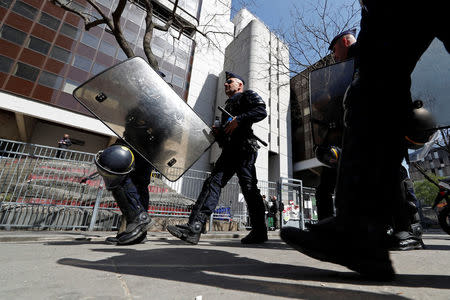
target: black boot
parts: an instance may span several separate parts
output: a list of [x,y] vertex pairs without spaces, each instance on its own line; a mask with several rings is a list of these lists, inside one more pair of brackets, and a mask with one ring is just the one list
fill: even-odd
[[265,209],[264,203],[259,191],[256,187],[253,189],[243,190],[244,197],[246,201],[249,213],[250,221],[252,228],[249,234],[245,237],[241,239],[241,244],[258,244],[266,242],[268,239],[267,235],[267,231]]
[[404,251],[409,250],[422,249],[424,245],[422,239],[407,231],[402,231],[394,234],[392,239],[392,243],[389,248],[390,250],[397,251]]
[[190,224],[186,224],[182,225],[168,225],[167,230],[174,236],[189,243],[194,245],[198,244],[200,238],[201,232],[201,231],[196,232],[192,231],[190,226],[188,225]]
[[268,239],[267,233],[267,229],[266,228],[264,229],[252,229],[249,234],[245,237],[241,239],[241,243],[244,244],[258,244],[266,242]]
[[140,243],[146,235],[148,227],[149,227],[151,220],[147,212],[143,211],[136,216],[133,221],[128,223],[125,231],[121,233],[120,237],[117,238],[117,245],[123,245],[134,244],[138,239]]
[[[147,232],[145,232],[133,241],[127,244],[119,244],[122,245],[130,245],[144,243],[148,240],[146,239],[147,235]],[[123,237],[124,232],[120,232],[122,233],[118,233],[115,237],[108,237],[104,240],[107,244],[116,245],[118,244],[118,240],[122,235]]]
[[191,215],[187,224],[181,225],[171,225],[167,226],[167,230],[174,236],[189,243],[194,245],[198,244],[201,234],[206,232],[206,221],[208,218],[208,216],[204,214],[200,213],[197,215]]
[[280,237],[289,245],[300,252],[313,258],[324,261],[342,265],[361,274],[369,279],[385,281],[393,280],[395,273],[390,260],[388,252],[386,248],[377,246],[376,244],[372,244],[370,240],[358,238],[354,238],[354,234],[346,233],[342,233],[335,230],[319,230],[305,231],[292,227],[283,227],[280,232]]

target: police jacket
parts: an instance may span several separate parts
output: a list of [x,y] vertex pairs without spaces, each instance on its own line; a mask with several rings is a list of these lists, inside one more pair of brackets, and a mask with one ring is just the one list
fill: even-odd
[[267,115],[265,103],[257,93],[251,90],[247,90],[242,93],[237,93],[227,100],[225,104],[225,110],[229,112],[232,116],[235,116],[238,123],[238,126],[231,135],[226,135],[223,130],[229,120],[229,116],[222,112],[222,117],[221,121],[222,129],[219,134],[218,138],[219,146],[224,148],[233,147],[237,150],[243,150],[256,151],[259,147],[254,136],[252,128],[252,124],[263,120]]

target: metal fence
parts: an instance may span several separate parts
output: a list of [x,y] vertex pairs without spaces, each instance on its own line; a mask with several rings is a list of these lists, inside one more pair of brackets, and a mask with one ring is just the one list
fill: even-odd
[[[94,154],[8,140],[0,139],[0,228],[6,229],[19,228],[44,229],[67,229],[116,230],[119,224],[120,212],[110,192],[104,189],[101,177],[87,180],[81,184],[82,179],[95,172]],[[152,217],[187,217],[209,173],[189,169],[177,182],[166,181],[159,173],[152,173],[149,187],[150,201],[148,212]],[[237,178],[233,177],[223,190],[213,218],[221,220],[235,220],[244,224],[249,221],[245,203],[241,194]],[[280,194],[276,182],[259,181],[258,186],[263,194],[268,198]]]

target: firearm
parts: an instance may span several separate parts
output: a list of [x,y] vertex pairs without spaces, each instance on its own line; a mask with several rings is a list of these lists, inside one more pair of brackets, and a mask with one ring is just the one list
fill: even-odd
[[[233,116],[227,111],[222,107],[220,106],[218,106],[218,108],[221,112],[226,114],[229,118],[233,119],[235,117]],[[263,145],[267,147],[268,145],[267,143],[260,138],[256,136],[256,135],[252,133],[252,137],[256,139],[258,141]]]

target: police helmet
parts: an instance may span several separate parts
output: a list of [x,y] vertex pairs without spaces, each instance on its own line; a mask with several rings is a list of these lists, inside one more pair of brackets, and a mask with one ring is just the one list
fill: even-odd
[[405,136],[407,143],[408,148],[413,149],[418,149],[424,146],[425,143],[428,142],[433,135],[436,131],[436,123],[431,112],[424,108],[422,100],[415,100],[412,105],[412,112],[408,121],[407,132]]
[[98,152],[95,158],[95,163],[97,167],[99,174],[104,178],[105,184],[107,188],[112,188],[117,185],[133,170],[135,161],[134,156],[130,149],[124,146],[120,145],[114,145],[102,151]]
[[315,154],[318,160],[322,163],[328,167],[333,168],[337,168],[341,152],[340,148],[333,146],[318,146],[315,150]]

